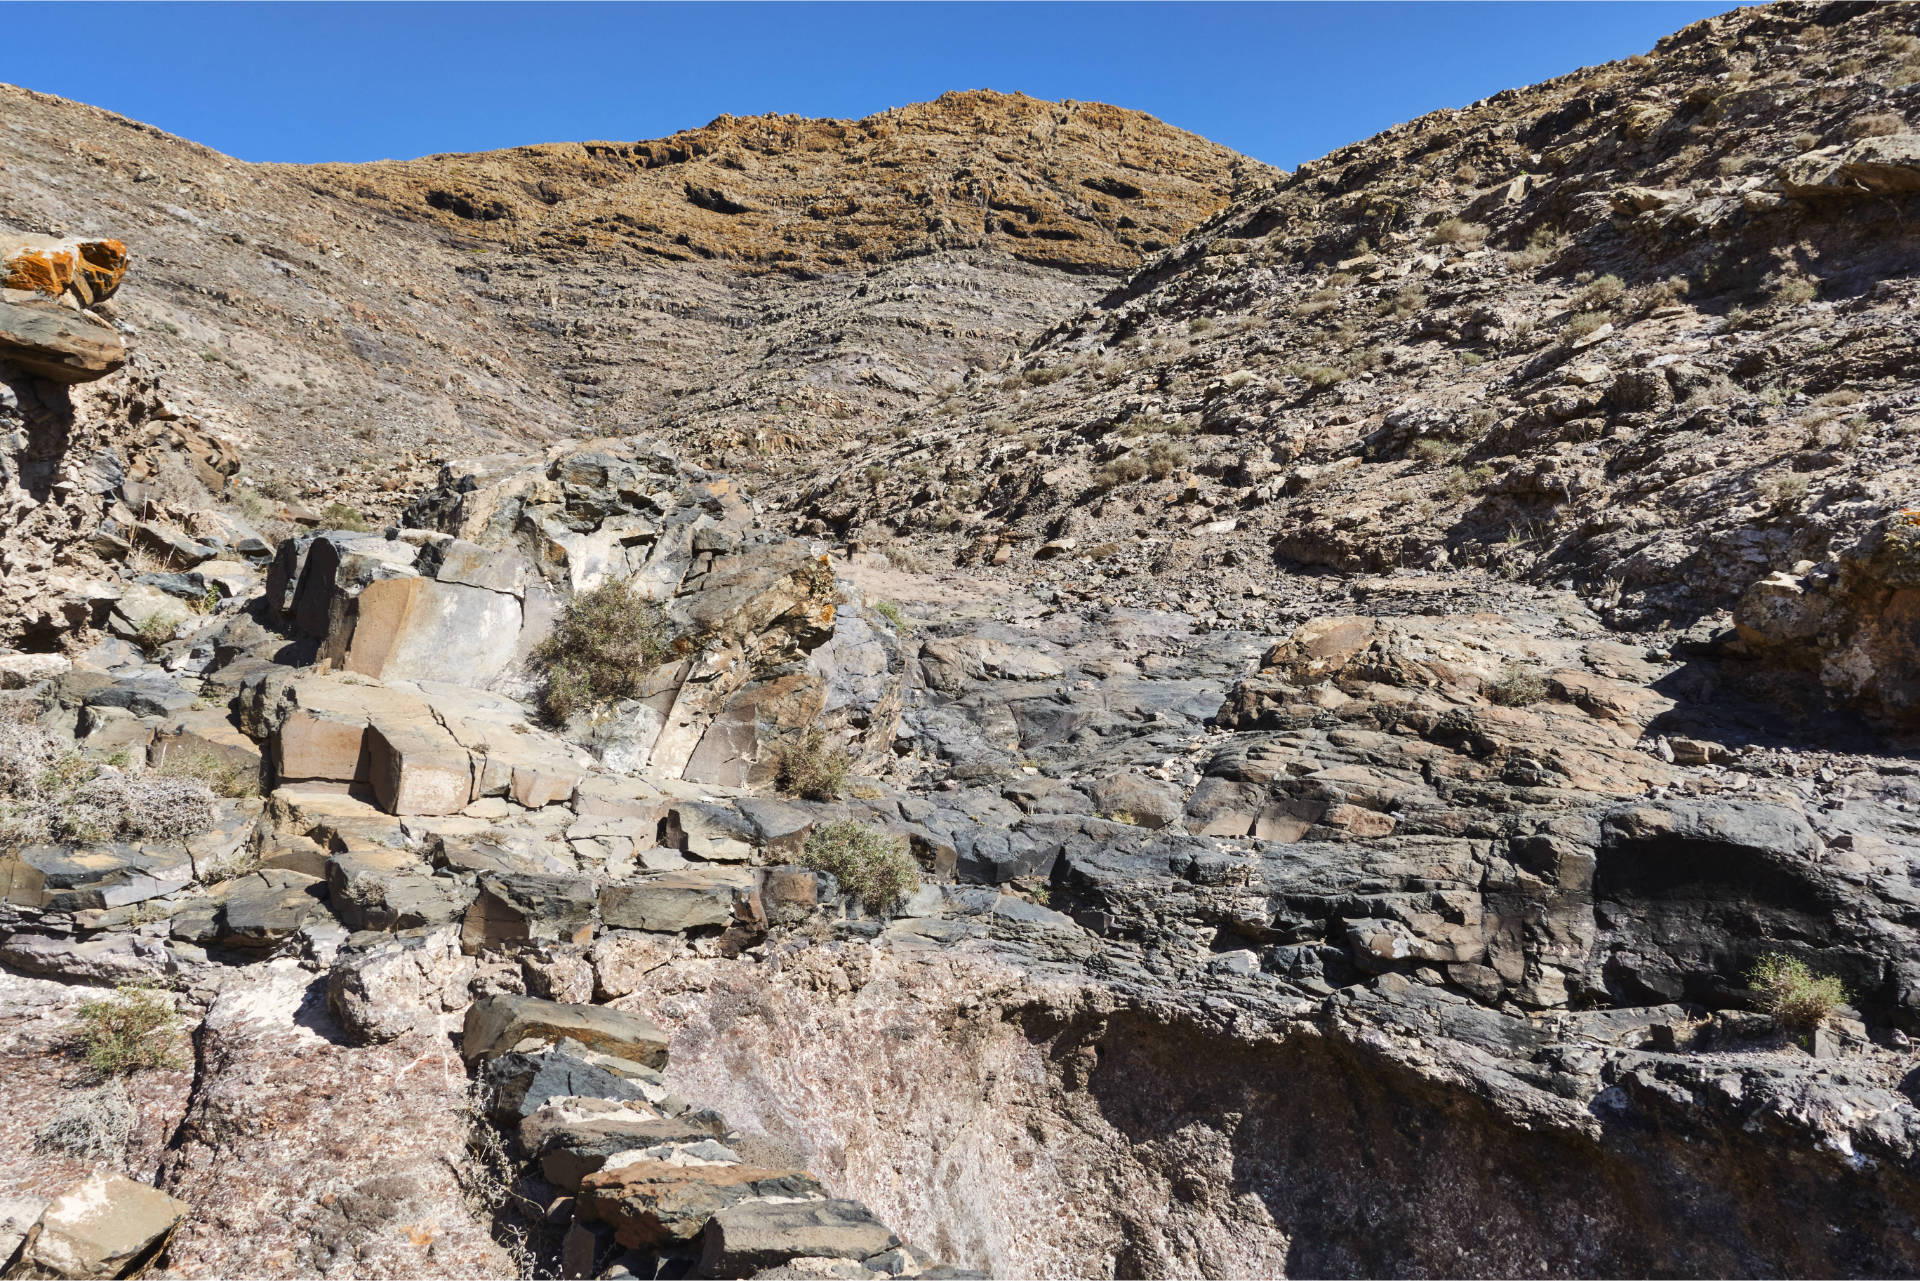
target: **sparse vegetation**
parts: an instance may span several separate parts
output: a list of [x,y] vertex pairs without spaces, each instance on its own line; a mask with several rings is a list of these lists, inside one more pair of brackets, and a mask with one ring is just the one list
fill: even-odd
[[532,665],[543,675],[542,706],[551,719],[561,723],[582,711],[639,695],[648,674],[672,654],[664,610],[659,604],[640,595],[628,580],[618,579],[573,596],[551,634],[532,651]]
[[238,760],[204,748],[184,748],[170,744],[153,772],[159,777],[203,784],[216,796],[232,799],[252,797],[260,794],[258,769]]
[[811,729],[782,746],[778,754],[775,786],[782,794],[817,801],[832,801],[840,799],[844,791],[851,762],[846,751],[832,745],[825,733],[817,729]]
[[873,611],[887,621],[898,634],[906,636],[915,630],[913,622],[905,613],[900,605],[890,600],[881,600],[871,603]]
[[1586,311],[1573,314],[1566,323],[1566,332],[1569,339],[1576,341],[1592,334],[1608,323],[1608,317],[1601,312]]
[[909,853],[905,838],[891,835],[857,821],[847,820],[817,826],[807,839],[800,861],[807,867],[834,875],[843,889],[875,914],[888,911],[920,888],[920,869]]
[[1545,680],[1534,666],[1522,663],[1508,663],[1486,690],[1488,698],[1495,703],[1507,707],[1522,707],[1537,703],[1546,698],[1548,690]]
[[76,843],[120,839],[180,840],[206,829],[213,819],[213,793],[202,781],[139,772],[92,760],[32,722],[0,717],[0,849],[53,841]]
[[1620,276],[1608,274],[1591,280],[1573,300],[1573,305],[1581,311],[1601,311],[1614,305],[1626,294],[1626,287]]
[[1849,120],[1843,130],[1845,137],[1851,140],[1875,136],[1889,136],[1905,132],[1907,125],[1904,117],[1895,112],[1879,112],[1856,115]]
[[1771,302],[1791,306],[1803,305],[1814,300],[1818,295],[1818,287],[1814,281],[1801,276],[1781,276],[1770,284],[1767,290],[1767,297]]
[[370,524],[364,515],[357,509],[341,502],[333,502],[325,506],[320,513],[321,520],[324,527],[355,532],[367,532],[370,528]]
[[1484,243],[1488,235],[1488,228],[1481,224],[1456,218],[1449,218],[1436,225],[1430,233],[1429,244],[1448,245],[1463,249],[1475,249]]
[[1803,961],[1780,953],[1769,953],[1761,957],[1747,977],[1760,1009],[1771,1016],[1780,1029],[1794,1036],[1810,1037],[1849,999],[1844,985],[1834,976],[1816,975]]
[[129,641],[149,659],[158,654],[174,637],[183,616],[164,611],[157,611],[136,623]]
[[102,1077],[126,1076],[140,1070],[178,1067],[182,1062],[178,1044],[181,1022],[168,994],[150,987],[123,983],[112,996],[83,1001],[79,1007],[80,1026],[79,1047],[90,1067]]
[[1758,491],[1763,501],[1770,507],[1777,509],[1795,506],[1805,498],[1810,488],[1810,480],[1806,474],[1789,472],[1764,478],[1758,485]]

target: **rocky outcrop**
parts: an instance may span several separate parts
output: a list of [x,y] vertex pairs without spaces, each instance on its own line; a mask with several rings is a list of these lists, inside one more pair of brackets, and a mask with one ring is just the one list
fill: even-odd
[[473,156],[312,168],[309,179],[379,208],[427,219],[480,241],[524,236],[561,247],[592,234],[616,252],[721,261],[749,271],[829,272],[956,247],[984,248],[1059,269],[1110,273],[1124,270],[1214,213],[1237,184],[1271,174],[1266,167],[1140,113],[1094,103],[1055,103],[983,90],[955,93],[854,121],[722,116],[704,127],[648,142],[551,144]]
[[127,248],[117,239],[75,240],[0,231],[0,358],[36,376],[60,383],[89,382],[121,368],[126,362],[126,344],[117,329],[85,310],[108,300],[118,288],[127,268]]
[[1812,673],[1831,694],[1888,724],[1904,727],[1920,726],[1920,513],[1904,509],[1871,528],[1834,562],[1801,562],[1757,581],[1741,600],[1733,615],[1740,644],[1749,654],[1791,671]]

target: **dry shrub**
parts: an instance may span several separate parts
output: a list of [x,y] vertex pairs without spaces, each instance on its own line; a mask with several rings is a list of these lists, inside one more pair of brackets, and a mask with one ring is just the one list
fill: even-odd
[[1523,707],[1542,701],[1548,694],[1546,682],[1535,668],[1525,664],[1512,663],[1505,666],[1499,676],[1486,690],[1489,699],[1499,705],[1511,707]]
[[170,744],[153,772],[159,778],[201,783],[217,796],[232,799],[254,797],[261,793],[258,767],[204,748],[187,748]]
[[839,800],[844,791],[851,762],[845,751],[833,746],[822,731],[815,729],[780,747],[777,765],[776,788],[784,794],[816,801]]
[[1771,953],[1761,957],[1748,976],[1749,985],[1756,991],[1759,1007],[1771,1016],[1781,1029],[1796,1036],[1809,1036],[1820,1028],[1836,1009],[1847,1002],[1848,993],[1836,977],[1815,975],[1803,961],[1778,953]]
[[908,852],[905,837],[892,836],[856,821],[848,820],[817,826],[808,837],[800,861],[804,866],[834,875],[845,892],[859,899],[868,910],[877,914],[888,910],[920,889],[920,868]]
[[1843,131],[1848,140],[1876,136],[1888,136],[1905,132],[1907,125],[1903,116],[1892,112],[1857,114],[1846,123]]
[[181,840],[210,828],[213,821],[213,792],[198,780],[127,771],[91,760],[31,722],[0,718],[0,849],[50,842],[70,843],[144,839]]
[[649,673],[672,655],[664,608],[636,592],[629,580],[620,579],[577,594],[569,601],[551,635],[537,645],[530,658],[543,677],[542,706],[551,719],[562,723],[581,711],[638,696]]
[[1487,227],[1481,224],[1450,217],[1436,225],[1429,236],[1429,244],[1446,244],[1465,249],[1472,249],[1484,244],[1489,233]]
[[134,984],[122,984],[113,996],[83,1001],[78,1010],[81,1021],[79,1046],[89,1065],[102,1077],[126,1076],[138,1070],[177,1067],[181,1062],[178,1046],[180,1020],[169,997],[163,991]]

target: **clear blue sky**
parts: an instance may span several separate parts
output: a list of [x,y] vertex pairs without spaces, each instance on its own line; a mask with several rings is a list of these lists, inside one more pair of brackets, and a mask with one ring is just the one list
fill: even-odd
[[720,113],[857,117],[955,89],[980,87],[1135,107],[1256,157],[1288,168],[1406,118],[1648,49],[1660,37],[1731,3],[957,4],[6,4],[0,79],[103,106],[250,161],[374,160],[563,140],[652,138],[705,123]]

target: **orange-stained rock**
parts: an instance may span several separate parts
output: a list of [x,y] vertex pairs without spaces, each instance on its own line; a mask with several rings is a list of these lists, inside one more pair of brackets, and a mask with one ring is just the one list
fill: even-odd
[[30,291],[52,297],[71,291],[82,306],[92,305],[111,297],[123,279],[128,261],[127,247],[117,239],[83,240],[28,234],[0,234],[0,287]]

